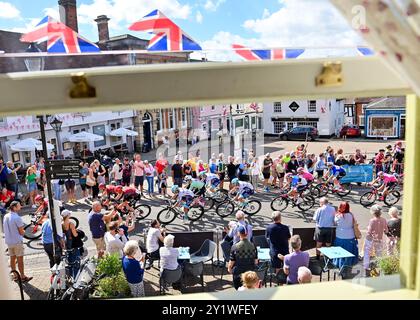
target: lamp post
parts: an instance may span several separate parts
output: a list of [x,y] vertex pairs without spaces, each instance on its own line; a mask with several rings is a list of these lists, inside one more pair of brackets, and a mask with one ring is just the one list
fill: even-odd
[[62,153],[61,146],[61,139],[59,133],[61,130],[62,125],[63,121],[61,121],[56,115],[53,120],[49,122],[49,123],[53,129],[56,133],[57,145],[57,154],[59,157]]
[[[44,70],[45,65],[45,61],[43,57],[39,56],[41,57],[28,57],[24,59],[25,67],[26,65],[27,70],[31,72],[40,71]],[[29,47],[27,48],[25,52],[30,53],[41,53],[42,51],[37,47],[36,43],[30,43]]]

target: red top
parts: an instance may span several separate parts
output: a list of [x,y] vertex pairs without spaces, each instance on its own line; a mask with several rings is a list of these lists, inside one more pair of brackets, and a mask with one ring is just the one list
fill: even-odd
[[0,193],[0,202],[2,202],[6,203],[10,201],[11,199],[12,201],[14,197],[14,193],[11,191],[7,190],[6,195],[5,195],[2,193]]
[[113,185],[108,185],[107,184],[106,189],[107,194],[115,193],[115,186]]
[[124,191],[124,195],[126,195],[133,194],[137,192],[137,189],[134,187],[126,187],[122,190]]
[[159,174],[161,174],[163,171],[168,165],[168,161],[164,159],[160,159],[156,162],[155,166],[158,173]]

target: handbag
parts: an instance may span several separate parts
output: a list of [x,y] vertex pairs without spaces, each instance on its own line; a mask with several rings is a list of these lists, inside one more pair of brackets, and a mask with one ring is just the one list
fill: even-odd
[[362,238],[362,234],[359,228],[359,226],[352,213],[353,222],[353,226],[355,237],[356,239],[360,239]]
[[90,186],[91,187],[96,185],[96,180],[91,178],[89,175],[88,175],[86,179],[86,185]]

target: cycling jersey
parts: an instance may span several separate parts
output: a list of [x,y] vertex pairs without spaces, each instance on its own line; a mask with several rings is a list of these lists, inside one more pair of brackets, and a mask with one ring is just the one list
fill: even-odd
[[330,170],[332,174],[332,175],[336,176],[338,175],[342,176],[346,174],[346,172],[342,167],[338,166],[335,166],[334,164]]
[[208,184],[212,186],[213,187],[218,186],[220,184],[220,180],[218,175],[211,173],[209,174],[207,174],[206,180],[206,184]]
[[205,185],[205,183],[197,179],[192,179],[191,184],[190,182],[189,190],[195,189],[199,190],[203,188]]
[[179,188],[179,192],[178,194],[177,201],[181,201],[184,200],[189,197],[193,198],[195,195],[192,191],[184,188]]
[[245,189],[249,189],[253,191],[254,189],[253,185],[252,184],[247,182],[239,181],[239,184],[238,193],[242,193]]
[[394,183],[398,182],[397,178],[393,175],[384,173],[382,179],[385,184],[392,183]]
[[305,171],[301,174],[301,178],[302,177],[308,181],[309,182],[313,181],[314,179],[313,175],[310,173],[306,171]]

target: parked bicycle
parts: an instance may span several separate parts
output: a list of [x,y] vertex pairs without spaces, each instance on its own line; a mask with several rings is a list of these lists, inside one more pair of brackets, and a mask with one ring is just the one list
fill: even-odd
[[228,197],[216,207],[216,212],[221,218],[226,217],[232,214],[238,210],[242,210],[246,215],[252,216],[256,214],[261,210],[262,206],[261,202],[258,200],[249,200],[245,199],[244,202],[240,202]]
[[273,211],[284,211],[288,206],[290,203],[293,207],[297,206],[300,210],[305,211],[310,210],[315,204],[315,199],[311,195],[305,194],[305,191],[301,191],[303,192],[300,192],[296,200],[295,199],[288,196],[287,192],[285,192],[281,194],[272,200],[270,206]]
[[[23,237],[26,239],[31,240],[39,239],[41,237],[42,233],[42,219],[40,223],[41,215],[42,214],[36,214],[33,212],[34,213],[30,213],[30,223],[25,225],[24,228],[25,233],[24,233]],[[72,220],[75,225],[76,229],[78,228],[79,224],[79,220],[72,216],[68,219]]]
[[[363,194],[360,198],[360,204],[365,207],[367,207],[374,204],[378,199],[379,194],[378,187],[376,186],[372,186],[371,190]],[[389,190],[387,195],[385,197],[384,196],[382,201],[389,207],[394,205],[400,200],[401,196],[400,192],[394,189],[394,188],[390,190]]]
[[51,281],[51,285],[48,293],[47,300],[61,300],[63,295],[66,291],[74,282],[74,280],[69,269],[80,266],[80,257],[75,259],[76,260],[70,263],[69,258],[70,254],[76,249],[70,249],[68,250],[64,250],[59,263],[54,265],[51,269],[52,273]]
[[[157,219],[162,225],[166,225],[172,223],[177,217],[182,220],[183,220],[185,212],[181,208],[175,207],[173,203],[168,199],[168,205],[157,214]],[[202,204],[200,204],[200,196],[194,198],[193,202],[190,204],[190,208],[186,214],[190,221],[196,221],[200,219],[204,213],[204,209]]]

